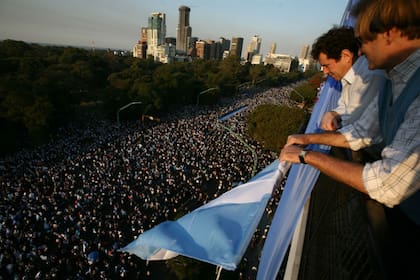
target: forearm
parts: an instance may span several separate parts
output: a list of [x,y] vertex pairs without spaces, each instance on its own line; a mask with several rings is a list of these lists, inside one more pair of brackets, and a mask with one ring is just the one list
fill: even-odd
[[338,132],[326,132],[324,133],[303,134],[301,135],[292,135],[288,137],[287,145],[292,145],[294,144],[301,145],[318,144],[338,147],[349,148],[349,144],[344,136]]
[[367,194],[362,178],[363,165],[352,162],[341,160],[332,156],[321,153],[320,152],[310,151],[305,157],[306,163],[318,169],[323,173],[332,178],[338,181],[346,184],[363,193]]

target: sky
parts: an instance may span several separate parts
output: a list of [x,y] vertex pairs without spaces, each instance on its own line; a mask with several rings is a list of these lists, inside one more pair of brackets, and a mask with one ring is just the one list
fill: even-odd
[[349,0],[194,0],[32,0],[0,0],[0,40],[9,39],[31,42],[71,46],[77,46],[126,50],[131,50],[140,38],[140,29],[147,26],[149,15],[154,12],[161,12],[166,14],[167,37],[176,37],[176,30],[179,18],[179,7],[183,5],[190,7],[190,25],[192,29],[192,36],[204,40],[217,40],[221,37],[228,39],[235,37],[244,37],[244,49],[253,36],[258,35],[262,40],[261,51],[264,56],[274,42],[277,46],[276,53],[294,55],[298,56],[303,45],[307,44],[312,45],[315,39],[334,26],[339,24]]

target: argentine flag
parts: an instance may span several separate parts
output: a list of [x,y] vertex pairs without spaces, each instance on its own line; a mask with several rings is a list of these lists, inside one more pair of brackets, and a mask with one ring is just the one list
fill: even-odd
[[[309,197],[313,187],[318,179],[319,174],[318,170],[308,165],[294,164],[290,170],[287,181],[265,242],[264,245],[256,279],[266,280],[275,279],[285,256],[304,205]],[[320,97],[315,106],[308,125],[306,129],[306,133],[319,132],[320,123],[324,112],[334,109],[337,105],[338,100],[341,94],[341,84],[336,81],[332,78],[328,78],[320,93]],[[330,150],[330,146],[316,145],[311,145],[310,149],[326,153]]]
[[235,270],[247,248],[250,241],[260,221],[275,186],[280,182],[284,175],[288,171],[289,165],[285,163],[280,163],[276,160],[248,182],[238,186],[199,208],[175,221],[166,221],[143,233],[135,240],[119,251],[131,253],[145,260],[164,260],[172,258],[180,254],[195,259],[213,264],[228,270]]
[[[257,280],[275,280],[290,243],[301,213],[319,176],[319,171],[310,166],[297,164],[292,166],[283,192],[264,245],[257,275]],[[309,133],[320,132],[319,128],[322,116],[326,112],[334,109],[337,105],[338,100],[341,95],[341,84],[329,77],[320,92],[320,98],[315,106],[305,133]],[[354,26],[355,21],[350,12],[353,6],[357,4],[358,0],[349,0],[340,24],[342,26]],[[318,145],[312,145],[311,149],[327,153],[331,147]]]

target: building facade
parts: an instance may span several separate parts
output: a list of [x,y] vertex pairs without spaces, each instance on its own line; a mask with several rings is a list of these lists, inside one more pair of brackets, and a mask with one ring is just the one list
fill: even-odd
[[299,60],[295,57],[289,55],[279,54],[267,54],[264,61],[265,66],[270,64],[277,68],[281,71],[284,72],[288,72],[297,71],[298,69],[299,64]]
[[165,43],[166,31],[166,15],[163,13],[152,13],[150,17],[148,18],[147,39],[147,55],[151,55],[155,57],[155,54],[158,47],[159,46]]
[[240,57],[241,57],[242,53],[243,43],[243,38],[241,37],[233,37],[232,40],[231,44],[230,53],[231,57],[233,55]]
[[201,59],[205,60],[209,59],[209,48],[208,44],[204,41],[202,40],[200,40],[195,43],[196,53],[196,57]]
[[309,54],[310,46],[308,45],[303,45],[299,58],[299,70],[300,72],[304,72],[308,70],[309,68],[314,67],[315,67],[315,64],[313,60],[310,56]]
[[301,52],[299,58],[306,59],[308,58],[309,50],[310,46],[306,44],[306,45],[303,46],[301,50]]
[[187,54],[188,50],[190,46],[190,43],[192,31],[189,20],[190,12],[190,8],[186,6],[182,6],[180,7],[179,8],[179,21],[178,25],[177,30],[176,49],[177,53],[183,54]]
[[262,41],[260,37],[258,35],[254,35],[251,39],[247,46],[244,56],[245,61],[247,62],[251,62],[254,55],[259,55],[260,53],[261,41]]
[[276,52],[277,44],[276,43],[272,43],[270,47],[269,53],[271,54],[275,54]]
[[140,58],[146,58],[147,56],[147,29],[146,27],[142,27],[140,32],[141,34],[140,39],[134,46],[132,50],[133,54],[133,57]]

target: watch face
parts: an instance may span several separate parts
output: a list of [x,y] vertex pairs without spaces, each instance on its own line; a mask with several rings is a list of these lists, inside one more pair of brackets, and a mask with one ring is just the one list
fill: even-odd
[[308,150],[304,150],[304,149],[300,151],[299,155],[299,159],[300,163],[305,164],[306,164],[305,158],[307,151]]

